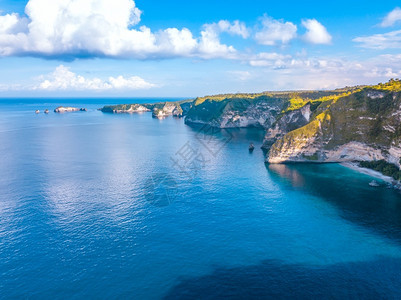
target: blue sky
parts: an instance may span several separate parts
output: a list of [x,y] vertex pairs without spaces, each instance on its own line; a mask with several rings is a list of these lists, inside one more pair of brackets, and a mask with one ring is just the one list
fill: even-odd
[[202,1],[86,0],[0,0],[0,97],[27,96],[63,97],[67,96],[180,97],[190,97],[232,92],[258,92],[268,90],[325,89],[361,84],[371,84],[385,81],[393,77],[401,77],[401,10],[397,1],[310,1],[306,3],[301,1]]

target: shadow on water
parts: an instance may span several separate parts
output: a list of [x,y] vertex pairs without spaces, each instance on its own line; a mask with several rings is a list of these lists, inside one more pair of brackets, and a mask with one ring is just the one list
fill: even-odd
[[303,191],[326,201],[338,208],[340,216],[349,221],[362,226],[401,243],[401,195],[399,191],[383,186],[376,188],[369,186],[368,182],[373,179],[368,176],[359,174],[346,168],[336,164],[291,164],[287,165],[282,164],[278,165],[266,165],[268,171],[280,181],[290,183],[290,188]]
[[226,298],[243,299],[360,299],[398,299],[401,286],[399,278],[399,271],[401,267],[401,259],[381,258],[374,261],[339,264],[323,267],[312,267],[301,265],[286,265],[274,260],[265,261],[258,265],[233,268],[220,268],[207,275],[195,278],[182,279],[177,285],[170,290],[164,299],[222,299]]

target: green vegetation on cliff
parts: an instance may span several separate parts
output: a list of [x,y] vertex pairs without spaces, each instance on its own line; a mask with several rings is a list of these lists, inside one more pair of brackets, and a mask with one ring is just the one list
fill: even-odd
[[192,107],[194,100],[188,99],[190,100],[185,100],[172,102],[166,101],[168,102],[148,103],[139,104],[137,103],[127,104],[111,105],[105,106],[99,110],[106,113],[123,112],[128,112],[131,110],[135,110],[140,107],[144,107],[150,111],[155,110],[162,110],[165,105],[167,104],[176,106],[178,111],[182,113],[185,113]]
[[274,162],[287,161],[334,161],[356,157],[362,152],[365,160],[376,160],[384,158],[392,162],[398,161],[397,154],[401,152],[401,80],[393,79],[386,83],[376,85],[349,87],[328,91],[296,91],[268,92],[249,94],[225,94],[201,97],[196,99],[170,103],[165,102],[152,104],[130,104],[110,106],[105,106],[101,111],[108,112],[127,112],[139,111],[144,108],[158,112],[158,110],[168,110],[172,112],[171,105],[175,105],[174,114],[186,116],[185,120],[187,124],[193,123],[204,124],[221,128],[257,126],[267,129],[266,138],[266,149],[270,149],[269,157],[275,157]]
[[[391,80],[387,83],[371,86],[362,86],[346,90],[339,94],[326,96],[315,100],[319,104],[312,110],[312,116],[310,122],[304,126],[280,136],[271,147],[268,157],[269,161],[309,161],[312,155],[315,161],[314,152],[318,153],[319,161],[330,161],[357,160],[358,156],[362,155],[364,160],[371,160],[384,159],[384,161],[398,161],[397,153],[401,150],[401,80]],[[387,166],[385,172],[389,173],[390,166]],[[395,176],[394,172],[386,175]],[[383,168],[382,163],[378,167]],[[398,169],[397,165],[393,166]]]
[[356,87],[348,87],[343,89],[322,91],[286,91],[276,92],[268,91],[260,93],[252,93],[222,94],[218,95],[210,96],[199,97],[195,99],[195,105],[199,105],[207,101],[212,102],[228,101],[237,99],[248,100],[252,101],[252,100],[277,98],[285,100],[288,102],[286,109],[286,111],[293,110],[300,108],[309,102],[313,103],[327,101],[331,99],[330,97],[338,97],[346,93],[352,92]]
[[377,85],[372,87],[373,89],[385,91],[400,92],[401,90],[401,80],[399,79],[390,79],[390,81],[386,83],[380,83]]
[[[290,104],[283,113],[284,112],[292,111],[301,108],[307,104],[309,102],[312,106],[313,110],[320,106],[323,102],[328,102],[327,105],[334,103],[339,99],[343,97],[345,97],[360,90],[361,89],[350,88],[346,90],[337,91],[339,90],[337,90],[332,92],[332,94],[326,95],[315,99],[306,97],[307,98],[302,98],[300,94],[296,93],[292,95],[293,97],[289,99]],[[318,92],[321,93],[323,92]]]

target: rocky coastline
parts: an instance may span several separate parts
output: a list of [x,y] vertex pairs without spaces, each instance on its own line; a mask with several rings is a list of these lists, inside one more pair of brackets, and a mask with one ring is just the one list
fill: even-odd
[[257,127],[266,131],[262,147],[266,152],[265,162],[270,164],[287,163],[341,163],[352,164],[356,161],[382,161],[401,169],[401,80],[391,80],[387,83],[370,86],[349,87],[330,91],[266,92],[258,94],[234,94],[210,96],[178,102],[167,102],[152,104],[139,104],[107,106],[100,111],[115,113],[127,113],[151,111],[154,118],[164,118],[169,116],[184,117],[186,124],[206,124],[211,127],[222,128],[234,128]]

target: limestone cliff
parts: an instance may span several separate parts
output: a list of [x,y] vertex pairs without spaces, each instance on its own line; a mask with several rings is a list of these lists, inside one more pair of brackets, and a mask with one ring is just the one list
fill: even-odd
[[311,108],[312,104],[308,103],[299,109],[294,110],[286,112],[282,116],[277,119],[272,126],[268,128],[264,139],[262,148],[266,149],[270,149],[271,146],[275,143],[277,139],[281,138],[289,132],[304,126],[309,123],[312,113]]
[[268,128],[275,122],[276,118],[284,108],[286,103],[283,99],[271,97],[262,97],[255,99],[248,99],[244,98],[232,99],[226,99],[221,101],[207,100],[197,105],[193,106],[186,117],[185,122],[188,124],[193,123],[204,124],[208,124],[215,127],[223,128],[246,127],[263,127]]
[[143,105],[137,104],[132,104],[130,105],[125,106],[127,107],[122,107],[114,109],[113,108],[113,113],[139,113],[144,112],[151,111],[149,108]]
[[133,104],[126,104],[105,106],[99,110],[105,113],[135,113],[152,112],[152,116],[156,118],[163,118],[169,116],[183,117],[190,109],[194,100],[182,100],[184,101],[172,102],[146,103],[142,104],[135,103]]
[[162,107],[158,106],[157,106],[153,109],[152,116],[155,118],[160,118],[158,119],[164,118],[169,116],[182,117],[183,113],[183,109],[181,107],[178,103],[168,102],[166,102]]
[[[245,127],[258,127],[268,129],[278,130],[285,133],[293,129],[306,124],[303,120],[304,118],[309,119],[307,110],[316,107],[316,103],[320,103],[320,99],[326,97],[330,97],[341,94],[353,88],[346,88],[346,89],[327,91],[303,91],[281,92],[265,92],[257,94],[229,94],[203,97],[197,98],[188,113],[185,120],[186,124],[207,124],[214,127],[222,128]],[[285,121],[289,121],[288,129],[286,129]],[[299,115],[299,110],[305,106],[304,110]],[[292,114],[287,116],[287,112],[297,111]],[[277,122],[284,117],[283,121],[279,123]],[[312,105],[307,107],[308,102]]]
[[330,102],[321,104],[316,110],[319,114],[315,115],[307,125],[292,131],[277,140],[272,146],[267,156],[266,160],[270,163],[295,162],[333,162],[356,161],[369,161],[384,160],[400,167],[401,147],[401,91],[389,88],[391,84],[364,88]]

